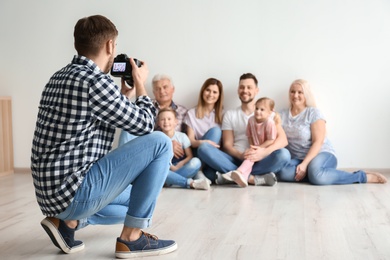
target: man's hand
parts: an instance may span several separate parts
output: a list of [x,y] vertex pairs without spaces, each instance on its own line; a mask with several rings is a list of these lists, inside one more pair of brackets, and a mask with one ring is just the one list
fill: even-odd
[[147,64],[143,61],[139,61],[141,62],[141,67],[138,67],[135,63],[133,59],[134,58],[130,58],[130,62],[132,67],[132,74],[134,82],[134,87],[140,86],[144,86],[145,81],[146,82],[148,75],[149,72]]
[[184,156],[185,155],[184,150],[182,147],[182,144],[174,140],[173,139],[172,143],[174,155],[174,157],[178,159]]
[[132,88],[128,87],[128,86],[124,79],[122,77],[121,82],[121,93],[127,97],[128,99],[132,99],[130,98],[134,97],[135,93],[135,88],[131,87]]
[[258,146],[255,146],[251,145],[249,149],[245,151],[244,156],[244,158],[249,160],[253,162],[256,162],[261,160],[268,156],[268,154],[266,151],[266,149]]

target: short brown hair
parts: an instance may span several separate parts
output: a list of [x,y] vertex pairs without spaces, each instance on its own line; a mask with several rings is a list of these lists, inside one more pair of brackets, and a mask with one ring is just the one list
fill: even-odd
[[170,112],[175,116],[173,117],[177,118],[177,112],[173,109],[170,107],[166,107],[168,108],[163,108],[160,110],[159,111],[157,115],[157,119],[158,119],[160,115],[164,112]]
[[239,80],[252,79],[254,80],[256,86],[258,86],[258,81],[256,77],[256,76],[251,73],[244,73],[244,74],[240,76]]
[[78,54],[83,56],[92,55],[94,56],[98,54],[103,44],[104,44],[111,39],[117,38],[118,32],[114,24],[107,18],[101,15],[95,15],[93,16],[85,17],[79,20],[76,24],[74,28],[74,44]]

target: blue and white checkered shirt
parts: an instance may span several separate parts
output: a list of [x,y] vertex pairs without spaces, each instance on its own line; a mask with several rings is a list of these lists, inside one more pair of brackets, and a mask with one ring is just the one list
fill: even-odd
[[139,96],[135,102],[131,102],[127,97],[121,94],[120,89],[107,74],[103,73],[93,61],[85,57],[76,55],[70,64],[54,74],[44,88],[40,103],[32,146],[31,167],[37,199],[39,205],[44,215],[49,216],[54,216],[64,211],[72,200],[86,173],[92,165],[104,156],[111,150],[116,128],[120,128],[134,135],[141,135],[152,132],[155,124],[156,109],[148,96]]

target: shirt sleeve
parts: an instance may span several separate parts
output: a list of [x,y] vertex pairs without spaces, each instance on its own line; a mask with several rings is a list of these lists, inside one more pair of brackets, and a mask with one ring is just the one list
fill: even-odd
[[152,132],[154,128],[156,112],[156,109],[153,104],[151,99],[147,96],[138,96],[135,102],[131,102],[128,98],[120,93],[119,87],[115,85],[113,81],[107,76],[99,78],[89,87],[89,100],[93,114],[97,119],[125,130],[134,135],[141,135]]
[[225,130],[233,130],[232,121],[232,111],[230,110],[228,111],[224,114],[222,124],[222,128],[220,129]]
[[311,106],[310,111],[308,115],[310,124],[314,123],[319,120],[324,120],[326,123],[326,120],[322,112],[317,108],[312,107]]
[[274,140],[276,139],[276,135],[277,131],[276,130],[276,126],[274,120],[271,119],[266,121],[265,130],[266,136],[266,140]]

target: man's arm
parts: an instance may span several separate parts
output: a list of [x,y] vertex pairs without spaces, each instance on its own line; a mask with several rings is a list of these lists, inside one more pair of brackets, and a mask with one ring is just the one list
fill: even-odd
[[269,155],[273,152],[277,150],[285,147],[288,143],[287,138],[281,124],[277,124],[276,127],[277,132],[277,136],[274,142],[269,146],[265,148],[262,148],[258,146],[251,146],[251,149],[247,150],[245,153],[245,159],[248,159],[255,162],[261,160]]
[[244,154],[234,148],[234,137],[233,130],[224,130],[222,131],[223,147],[224,151],[228,153],[230,155],[238,159],[243,160],[244,160]]

